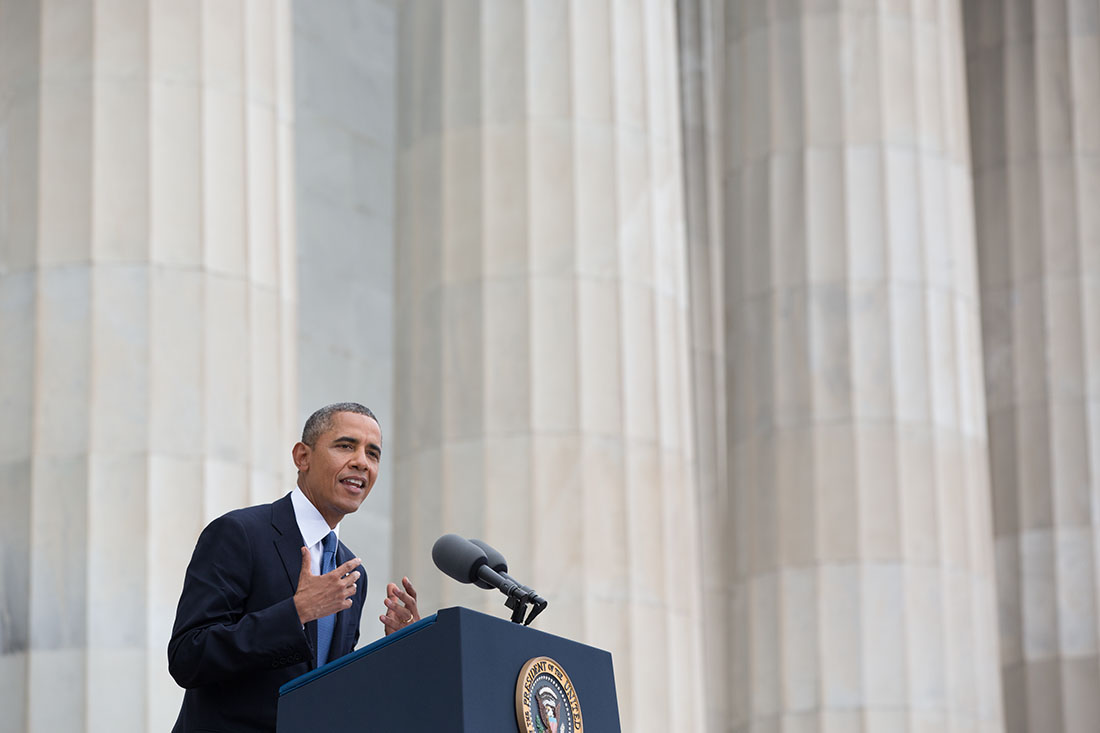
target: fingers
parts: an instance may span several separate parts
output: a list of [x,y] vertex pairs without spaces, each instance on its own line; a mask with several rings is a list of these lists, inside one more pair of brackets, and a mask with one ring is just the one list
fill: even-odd
[[415,605],[416,600],[415,589],[411,594],[407,591],[411,589],[411,585],[406,585],[406,589],[399,589],[396,585],[391,583],[387,588],[387,596],[391,599],[399,599],[405,606]]
[[416,591],[408,577],[405,577],[402,579],[402,583],[407,594],[415,601],[417,597]]
[[387,601],[387,614],[378,617],[382,625],[383,623],[385,636],[400,629],[404,628],[416,620],[406,612],[398,612],[395,607],[389,606],[390,601]]
[[379,619],[382,623],[384,627],[384,634],[388,635],[402,627],[404,625],[394,621],[390,616],[380,616]]
[[[336,577],[339,586],[347,597],[355,594],[357,589],[357,582],[360,577],[360,571],[354,571],[343,577]],[[328,574],[335,576],[335,572]]]
[[402,577],[402,589],[392,582],[387,584],[387,593],[384,603],[387,609],[386,614],[379,617],[385,628],[386,636],[420,619],[416,602],[417,598],[415,589],[407,577]]
[[[411,599],[399,602],[398,599],[388,595],[384,602],[388,610],[386,615],[397,622],[397,628],[414,622],[420,619],[415,601]],[[400,591],[401,595],[407,595]]]
[[331,580],[325,580],[326,576],[313,576],[313,580],[308,587],[302,586],[293,598],[302,624],[350,608],[354,605],[355,583],[344,585],[334,586]]
[[338,577],[343,577],[362,564],[361,558],[353,558],[331,571],[334,573],[338,573]]
[[353,558],[332,571],[321,576],[313,575],[311,556],[307,547],[301,547],[302,563],[301,573],[294,598],[300,621],[304,624],[308,622],[352,607],[362,573],[356,569],[361,563],[360,558]]

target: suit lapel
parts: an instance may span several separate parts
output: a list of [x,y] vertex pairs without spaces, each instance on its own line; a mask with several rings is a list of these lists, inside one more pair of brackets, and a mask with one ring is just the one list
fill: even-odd
[[301,568],[301,548],[304,543],[294,515],[293,507],[289,494],[272,504],[272,525],[276,532],[275,545],[285,570],[291,593],[296,592]]
[[[304,543],[294,512],[290,494],[272,503],[272,525],[275,532],[274,545],[284,568],[290,593],[296,593],[301,569],[301,548]],[[311,669],[316,668],[317,628],[316,620],[305,624],[305,630],[310,646],[314,651],[310,664]]]

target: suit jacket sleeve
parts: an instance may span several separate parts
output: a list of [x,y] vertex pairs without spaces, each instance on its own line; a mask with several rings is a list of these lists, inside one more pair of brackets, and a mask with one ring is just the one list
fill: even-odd
[[[231,513],[212,522],[200,536],[187,571],[168,650],[170,673],[181,687],[192,688],[220,682],[253,670],[284,667],[312,659],[312,650],[293,603],[293,589],[286,581],[286,572],[276,559],[277,568],[272,566],[270,557],[256,557],[271,547],[271,542],[254,542],[244,522]],[[257,578],[282,574],[282,583],[268,582],[258,583]]]

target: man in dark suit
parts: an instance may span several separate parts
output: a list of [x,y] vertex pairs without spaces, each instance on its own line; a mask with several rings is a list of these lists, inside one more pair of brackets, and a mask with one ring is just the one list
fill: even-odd
[[[367,586],[360,560],[336,538],[341,518],[357,510],[376,482],[381,454],[381,429],[372,412],[358,403],[340,403],[320,409],[309,419],[292,453],[298,472],[297,488],[274,503],[232,511],[210,523],[200,536],[186,574],[168,650],[169,672],[186,693],[173,733],[196,731],[274,731],[278,688],[287,681],[353,650],[359,637],[359,623]],[[415,590],[406,577],[401,588],[389,583],[382,620],[387,634],[419,618]],[[322,572],[327,564],[335,569]]]

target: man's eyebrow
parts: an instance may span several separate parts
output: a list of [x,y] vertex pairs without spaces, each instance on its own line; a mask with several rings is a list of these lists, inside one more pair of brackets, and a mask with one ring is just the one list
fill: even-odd
[[[341,436],[334,439],[332,443],[346,443],[359,444],[359,439],[351,436]],[[382,449],[379,444],[371,443],[367,443],[367,449],[372,449],[381,455]]]

